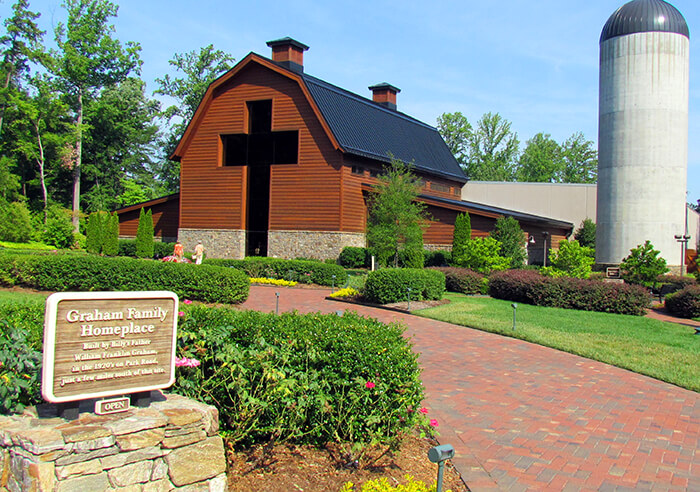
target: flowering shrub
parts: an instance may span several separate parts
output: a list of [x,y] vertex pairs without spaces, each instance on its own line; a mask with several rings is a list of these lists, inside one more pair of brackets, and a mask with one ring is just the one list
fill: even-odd
[[275,279],[259,277],[251,277],[249,280],[252,285],[253,283],[260,284],[266,284],[280,286],[294,286],[298,283],[294,281],[290,281],[282,279]]
[[441,299],[445,290],[445,276],[441,271],[430,269],[406,269],[385,268],[368,273],[362,295],[370,302],[380,304],[386,304],[408,300],[408,290],[410,287],[410,300],[436,300]]
[[[424,482],[414,480],[411,475],[406,475],[405,480],[406,484],[399,484],[395,486],[390,484],[387,478],[383,478],[367,481],[358,488],[351,482],[347,482],[339,492],[436,492],[437,485],[428,486]],[[452,492],[449,489],[444,492]]]
[[599,281],[564,277],[546,277],[533,270],[511,270],[492,274],[489,279],[489,294],[495,298],[535,305],[624,314],[645,315],[650,299],[647,290],[639,286],[605,283]]
[[349,312],[342,316],[314,314],[304,315],[289,313],[279,315],[192,305],[180,320],[178,353],[180,357],[199,359],[201,365],[179,372],[173,391],[217,406],[221,416],[221,426],[230,440],[240,446],[271,440],[303,443],[326,443],[332,441],[363,443],[386,440],[403,430],[411,429],[419,420],[418,414],[410,409],[417,408],[423,397],[416,354],[412,352],[409,342],[402,336],[403,328],[396,324],[388,325]]
[[337,298],[351,297],[355,297],[360,295],[360,292],[354,288],[348,287],[349,288],[344,288],[334,292],[334,293],[330,294],[330,297]]
[[192,358],[181,357],[183,358],[177,357],[176,356],[175,362],[175,366],[178,367],[197,367],[201,364],[199,363],[201,362],[196,359]]

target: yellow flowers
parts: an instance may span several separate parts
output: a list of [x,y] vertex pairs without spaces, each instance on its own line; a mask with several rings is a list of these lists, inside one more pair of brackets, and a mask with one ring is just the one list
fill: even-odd
[[289,281],[282,279],[260,278],[254,277],[249,278],[251,284],[255,283],[258,284],[265,284],[281,286],[294,286],[298,283],[294,281]]
[[357,296],[359,295],[359,291],[353,288],[347,287],[349,288],[344,288],[337,291],[331,294],[330,297],[352,297]]

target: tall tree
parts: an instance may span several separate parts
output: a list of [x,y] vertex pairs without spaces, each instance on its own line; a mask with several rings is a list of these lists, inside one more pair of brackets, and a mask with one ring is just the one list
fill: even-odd
[[2,76],[2,90],[0,90],[0,141],[1,138],[6,106],[13,90],[20,86],[20,77],[27,75],[30,63],[43,61],[44,48],[42,43],[44,31],[40,30],[35,21],[40,15],[29,10],[28,0],[18,0],[13,6],[13,15],[4,21],[6,34],[0,38],[0,43],[3,47],[1,72]]
[[404,252],[410,266],[417,267],[418,253],[420,253],[420,267],[422,267],[423,245],[423,225],[425,217],[425,205],[416,200],[420,192],[420,184],[418,179],[410,170],[410,166],[392,157],[391,163],[380,176],[376,191],[369,204],[369,212],[367,224],[367,242],[370,249],[377,257],[380,264],[386,266],[393,260],[394,266],[398,266],[399,253]]
[[561,149],[559,145],[549,134],[537,133],[534,137],[527,141],[526,147],[519,159],[519,163],[516,175],[518,181],[527,182],[556,182],[561,175],[564,168]]
[[576,132],[561,145],[561,152],[563,164],[561,178],[557,181],[568,183],[597,183],[597,153],[594,142],[586,140],[584,136],[581,132]]
[[473,180],[500,181],[512,181],[515,176],[515,170],[518,153],[519,141],[516,133],[511,130],[511,123],[498,114],[488,112],[477,122],[477,127],[470,142],[470,157],[465,170],[469,178]]
[[163,78],[155,79],[159,86],[155,93],[176,99],[176,104],[169,106],[163,113],[163,117],[172,125],[164,143],[164,154],[159,174],[169,191],[176,191],[179,185],[179,164],[168,159],[185,130],[187,125],[193,116],[209,85],[217,78],[227,71],[231,69],[235,60],[232,56],[223,51],[215,49],[211,44],[200,49],[180,54],[176,53],[168,63],[184,76],[171,77],[167,73]]
[[51,70],[61,82],[69,95],[75,115],[76,135],[75,158],[72,164],[73,174],[73,190],[72,219],[74,230],[78,232],[81,191],[82,153],[83,140],[86,129],[84,118],[85,104],[102,88],[122,81],[133,71],[138,71],[140,64],[139,55],[140,45],[128,41],[123,48],[119,40],[113,38],[114,26],[109,23],[110,19],[117,16],[118,7],[107,0],[65,0],[64,6],[69,14],[66,25],[59,23],[55,30],[55,34],[58,50],[52,53]]
[[83,155],[83,184],[86,188],[83,192],[84,209],[91,211],[106,210],[119,206],[120,195],[124,192],[124,181],[133,181],[148,188],[151,192],[146,199],[155,198],[162,190],[156,179],[154,170],[159,152],[157,146],[158,126],[154,123],[160,111],[159,102],[145,97],[145,83],[140,79],[129,77],[117,84],[104,88],[98,96],[85,106],[85,117],[90,126],[90,132],[85,135]]
[[526,237],[520,226],[519,222],[512,217],[504,217],[502,216],[497,219],[494,230],[489,235],[500,243],[500,255],[510,260],[510,268],[520,268],[524,265],[526,257]]
[[454,113],[444,113],[437,118],[438,130],[456,160],[463,166],[469,161],[470,155],[470,143],[473,137],[473,130],[471,125],[465,116],[459,111]]

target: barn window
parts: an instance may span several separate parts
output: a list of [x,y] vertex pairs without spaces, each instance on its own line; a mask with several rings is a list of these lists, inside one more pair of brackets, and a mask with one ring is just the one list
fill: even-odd
[[450,191],[450,187],[440,183],[431,182],[430,185],[430,189],[436,191],[445,192],[449,193]]
[[364,175],[364,168],[360,166],[354,165],[353,165],[351,169],[352,174],[360,175]]

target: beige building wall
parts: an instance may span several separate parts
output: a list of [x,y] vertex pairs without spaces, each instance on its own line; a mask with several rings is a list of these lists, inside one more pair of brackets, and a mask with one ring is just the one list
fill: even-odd
[[462,200],[469,201],[570,222],[574,224],[574,228],[578,229],[584,219],[589,218],[595,222],[596,216],[596,184],[532,183],[469,181],[462,189]]

